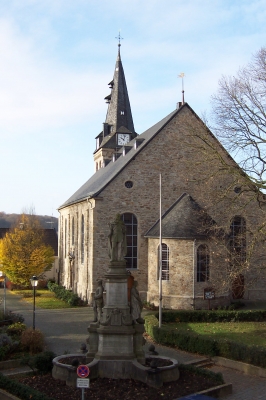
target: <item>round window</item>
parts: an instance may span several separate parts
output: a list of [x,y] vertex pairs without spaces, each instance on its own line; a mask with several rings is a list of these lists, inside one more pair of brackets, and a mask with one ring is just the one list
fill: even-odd
[[133,186],[133,182],[131,181],[126,181],[125,183],[125,187],[128,188],[132,188]]

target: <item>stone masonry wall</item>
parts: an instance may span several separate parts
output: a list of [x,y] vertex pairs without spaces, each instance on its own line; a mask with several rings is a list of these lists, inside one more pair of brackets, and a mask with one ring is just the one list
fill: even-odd
[[[96,284],[97,277],[103,277],[108,265],[108,258],[107,239],[109,231],[109,224],[114,218],[117,213],[132,213],[136,216],[138,223],[138,268],[131,272],[139,283],[139,290],[143,299],[151,300],[156,293],[158,286],[157,280],[153,278],[155,262],[152,252],[153,248],[148,249],[148,239],[143,236],[159,218],[159,174],[162,173],[162,209],[163,213],[185,192],[189,194],[222,226],[229,228],[232,217],[240,212],[236,202],[233,208],[217,202],[218,179],[210,179],[207,184],[202,178],[207,170],[214,172],[221,161],[202,157],[202,152],[197,151],[198,139],[193,136],[193,132],[202,130],[202,124],[189,109],[183,108],[145,148],[145,140],[142,145],[143,149],[102,191],[96,199],[91,199],[90,203],[84,201],[60,210],[61,217],[66,218],[75,215],[79,224],[78,235],[75,240],[75,250],[80,247],[80,222],[82,212],[86,217],[86,226],[85,243],[86,253],[84,265],[80,265],[80,258],[75,259],[75,276],[77,293],[90,301]],[[174,279],[163,283],[169,306],[177,306],[172,296],[179,297],[179,305],[190,309],[193,275],[193,247],[191,242],[185,240],[173,247],[172,262],[175,266]],[[262,215],[257,204],[251,202],[244,210],[247,226],[251,223],[255,225]],[[68,261],[67,257],[63,260],[62,269],[62,282],[67,286],[69,281],[68,272]],[[130,180],[134,183],[132,188],[127,188],[124,183]],[[196,298],[202,291],[202,286],[196,289]],[[236,196],[232,188],[229,196]],[[233,179],[228,173],[228,182]],[[226,183],[225,177],[220,181]],[[216,146],[215,140],[211,139]]]

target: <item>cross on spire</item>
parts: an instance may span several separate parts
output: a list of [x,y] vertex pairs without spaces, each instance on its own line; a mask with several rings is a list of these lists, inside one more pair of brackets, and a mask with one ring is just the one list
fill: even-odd
[[117,37],[116,38],[118,41],[118,47],[122,46],[121,45],[121,40],[123,40],[123,39],[120,34],[120,30],[119,33]]

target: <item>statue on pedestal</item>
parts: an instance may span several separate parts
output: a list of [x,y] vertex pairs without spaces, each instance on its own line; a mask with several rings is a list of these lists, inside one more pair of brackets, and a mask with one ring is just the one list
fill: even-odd
[[110,225],[109,223],[110,231],[110,232],[108,236],[108,250],[109,256],[111,261],[123,261],[127,253],[126,229],[125,225],[122,219],[120,214],[117,214],[115,219]]
[[94,322],[100,321],[101,314],[103,306],[103,296],[104,288],[102,284],[102,280],[100,279],[97,280],[98,284],[95,293],[93,305],[94,315]]

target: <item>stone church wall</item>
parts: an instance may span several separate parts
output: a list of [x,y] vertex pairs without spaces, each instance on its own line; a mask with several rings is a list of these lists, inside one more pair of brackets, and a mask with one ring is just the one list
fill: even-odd
[[[108,252],[107,239],[109,231],[109,224],[114,218],[117,213],[132,213],[136,216],[138,223],[138,268],[131,271],[135,278],[139,283],[139,290],[143,299],[151,301],[156,295],[158,284],[155,271],[157,263],[155,259],[156,252],[154,247],[148,248],[148,239],[143,236],[155,224],[159,217],[159,174],[162,173],[162,209],[163,213],[185,192],[189,194],[215,219],[219,226],[229,229],[231,217],[244,211],[236,203],[231,207],[232,201],[236,196],[232,186],[226,199],[219,203],[217,196],[233,178],[229,173],[220,179],[220,175],[215,173],[220,165],[218,158],[204,156],[204,152],[199,150],[199,139],[194,137],[194,133],[203,129],[200,121],[185,107],[176,117],[167,124],[157,136],[145,147],[145,140],[142,145],[143,149],[101,192],[97,198],[84,201],[60,210],[61,218],[68,218],[69,233],[71,229],[70,223],[72,215],[76,217],[77,229],[75,240],[75,249],[80,249],[80,226],[82,213],[86,216],[85,223],[85,258],[84,265],[80,265],[80,254],[75,260],[75,291],[90,302],[96,286],[96,278],[103,278],[108,266]],[[163,282],[166,306],[190,308],[193,277],[193,247],[192,242],[185,240],[173,246],[172,265],[176,266],[175,272],[171,271],[171,282]],[[251,220],[254,227],[260,217],[260,211],[254,202],[245,208],[247,223]],[[69,277],[68,258],[64,256],[60,263],[62,284],[69,286]],[[200,308],[202,285],[195,285],[195,294]],[[202,179],[207,170],[214,176],[207,181]],[[133,181],[133,187],[128,189],[125,185],[125,181]],[[218,154],[223,153],[215,140],[211,138],[212,144],[219,147]],[[61,232],[60,241],[65,240]],[[179,303],[175,300],[179,296]]]

